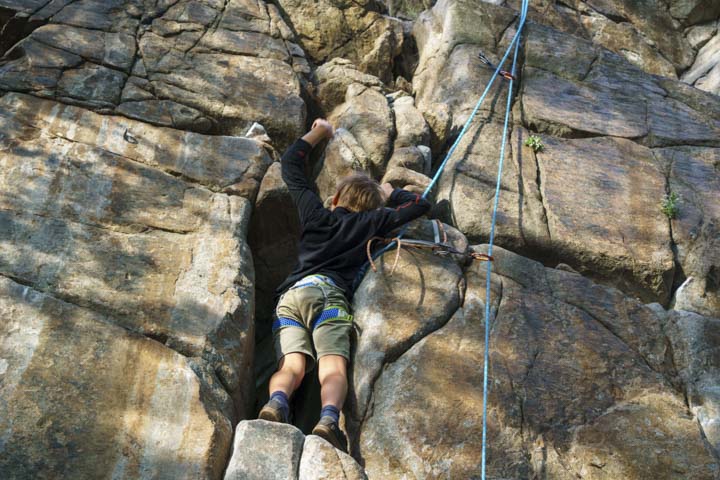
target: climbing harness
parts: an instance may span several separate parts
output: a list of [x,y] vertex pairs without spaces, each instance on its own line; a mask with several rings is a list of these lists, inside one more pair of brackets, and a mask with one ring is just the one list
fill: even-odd
[[[483,102],[496,78],[500,76],[509,81],[507,101],[497,176],[496,188],[494,197],[492,219],[487,254],[470,254],[475,258],[482,260],[488,260],[486,274],[486,293],[484,317],[484,334],[483,400],[481,468],[481,480],[486,480],[487,419],[488,381],[491,284],[492,262],[492,253],[495,236],[497,214],[504,157],[508,131],[508,124],[512,102],[512,93],[516,75],[515,75],[521,35],[526,22],[529,0],[523,0],[518,27],[503,56],[496,67],[484,91],[457,138],[441,163],[432,180],[422,195],[423,200],[434,187],[449,160],[465,134]],[[368,242],[367,250],[370,263],[375,271],[373,259],[378,257],[395,246],[398,247],[394,269],[397,263],[401,246],[416,246],[429,244],[433,247],[422,247],[440,249],[439,236],[435,226],[435,242],[425,242],[414,240],[406,240],[402,238],[407,229],[407,224],[394,239],[381,239],[389,243],[374,255],[370,253],[373,239]],[[511,70],[508,72],[501,69],[510,53],[514,50]],[[480,51],[479,58],[487,67],[492,68],[494,64]],[[367,263],[361,270],[356,280],[356,285],[365,273],[367,269]]]

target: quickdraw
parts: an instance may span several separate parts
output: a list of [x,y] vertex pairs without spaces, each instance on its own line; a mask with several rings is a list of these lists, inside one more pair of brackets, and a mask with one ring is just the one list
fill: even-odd
[[[478,52],[478,57],[488,68],[493,70],[497,70],[497,68],[482,52]],[[499,70],[499,74],[507,80],[517,80],[515,76],[512,73],[505,70]]]

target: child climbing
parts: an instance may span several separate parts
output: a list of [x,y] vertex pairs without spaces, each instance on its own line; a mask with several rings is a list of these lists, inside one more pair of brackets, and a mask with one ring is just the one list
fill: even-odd
[[305,374],[313,369],[317,358],[322,405],[321,418],[311,433],[322,437],[341,450],[347,451],[346,440],[338,425],[339,417],[347,392],[347,364],[349,360],[352,317],[349,302],[352,296],[353,280],[366,260],[366,243],[375,236],[382,236],[429,211],[430,203],[416,194],[400,189],[394,189],[387,183],[382,185],[364,174],[354,174],[340,180],[330,208],[326,209],[304,174],[303,162],[317,143],[333,136],[333,127],[325,119],[317,119],[309,132],[295,142],[281,158],[282,175],[298,211],[301,227],[298,261],[292,273],[277,289],[278,299],[273,326],[274,346],[278,362],[278,370],[272,377],[269,385],[270,399],[260,412],[259,418],[279,422],[288,422],[289,398],[299,386]]

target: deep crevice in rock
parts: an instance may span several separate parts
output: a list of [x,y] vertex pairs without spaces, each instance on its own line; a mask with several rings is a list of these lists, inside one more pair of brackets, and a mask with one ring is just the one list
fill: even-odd
[[548,208],[547,201],[543,192],[542,179],[542,174],[539,159],[538,161],[537,155],[533,152],[532,156],[535,163],[536,169],[536,184],[539,196],[540,196],[540,203],[542,207],[542,211],[543,217],[542,219],[545,226],[547,237],[549,242],[552,243],[552,237],[551,232],[549,226]]
[[37,28],[45,24],[47,22],[35,20],[30,20],[31,17],[22,14],[10,9],[0,7],[0,58],[14,45],[18,42],[27,37]]
[[717,451],[707,437],[706,433],[699,419],[696,418],[696,421],[701,439],[705,447],[708,451],[716,460],[716,461],[720,462],[720,452]]
[[[666,309],[672,303],[676,292],[686,279],[682,264],[679,259],[678,247],[674,239],[673,226],[673,219],[668,217],[668,230],[670,243],[670,247],[673,257],[674,268],[672,272],[672,276],[668,279],[669,289],[670,291],[667,302],[663,305]],[[665,182],[665,191],[666,195],[670,195],[672,190],[671,183],[672,172],[674,165],[674,157],[672,157],[668,163],[664,166]]]
[[412,34],[412,25],[410,25],[410,29],[404,30],[404,39],[401,53],[393,59],[393,81],[399,76],[408,81],[412,81],[416,69],[419,63],[419,52],[415,38]]

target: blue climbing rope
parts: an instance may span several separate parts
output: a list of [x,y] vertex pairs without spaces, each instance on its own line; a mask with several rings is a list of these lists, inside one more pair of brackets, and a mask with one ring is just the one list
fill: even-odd
[[[462,138],[466,133],[478,111],[490,90],[494,82],[500,73],[507,58],[514,45],[518,45],[520,36],[525,20],[524,14],[526,13],[528,0],[523,0],[523,12],[518,29],[510,44],[506,50],[502,58],[499,62],[484,91],[468,119],[465,123],[460,133],[443,160],[435,174],[431,182],[423,193],[422,198],[425,199],[437,182],[447,163],[459,144]],[[513,64],[513,76],[514,74],[514,62]]]
[[[503,132],[498,168],[496,187],[487,255],[491,257],[495,235],[496,222],[505,150],[507,141],[508,127],[517,60],[520,42],[519,38],[525,23],[528,7],[528,0],[523,0],[520,20],[516,34],[509,48],[513,46],[515,47],[510,75]],[[489,356],[491,283],[492,262],[488,260],[486,274],[486,293],[484,318],[484,356],[483,379],[483,402],[481,480],[486,480],[487,415],[488,377]]]
[[[467,132],[473,120],[498,76],[503,72],[502,67],[507,59],[514,46],[516,47],[513,62],[513,67],[511,76],[514,76],[515,65],[517,54],[517,48],[527,14],[528,0],[523,0],[521,11],[521,16],[519,25],[517,30],[500,61],[494,71],[484,91],[464,125],[461,131],[438,168],[433,178],[428,186],[422,196],[424,200],[434,187],[451,157],[460,143],[463,137]],[[371,262],[366,262],[360,270],[353,283],[353,290],[357,287],[367,271]],[[396,246],[397,242],[393,241],[382,248],[373,254],[371,258],[375,259],[379,257]],[[400,231],[397,238],[401,239],[407,231],[408,226],[406,224]],[[512,96],[508,94],[508,100]],[[495,218],[495,211],[492,216]]]
[[[453,144],[438,168],[431,182],[423,193],[422,198],[426,198],[437,182],[446,165],[469,128],[474,118],[499,74],[503,74],[509,81],[507,101],[495,192],[489,241],[487,254],[491,259],[495,235],[497,214],[501,182],[512,100],[512,95],[521,36],[526,20],[529,0],[523,0],[521,7],[520,21],[516,32],[480,98],[457,138]],[[489,350],[491,285],[492,262],[488,260],[486,274],[486,293],[484,317],[484,334],[483,399],[481,470],[481,480],[486,480],[487,426],[487,421]],[[512,66],[508,76],[501,69],[514,47]],[[392,242],[372,256],[376,258],[396,246],[398,242]],[[356,281],[362,278],[367,269],[367,263],[361,270]],[[398,238],[402,238],[407,229],[406,225],[399,233]]]

